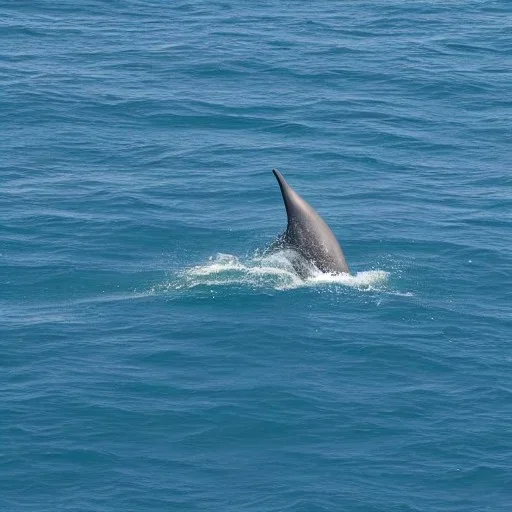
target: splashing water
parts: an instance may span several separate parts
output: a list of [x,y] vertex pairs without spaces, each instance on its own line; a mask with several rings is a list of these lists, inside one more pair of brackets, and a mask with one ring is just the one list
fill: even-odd
[[243,259],[233,255],[220,253],[210,259],[206,264],[196,266],[186,269],[175,276],[173,280],[164,287],[168,289],[183,289],[201,286],[248,286],[254,288],[272,288],[276,290],[286,290],[304,287],[312,287],[335,284],[354,288],[365,291],[370,290],[384,290],[390,273],[382,270],[374,270],[359,272],[355,275],[323,273],[311,264],[305,264],[308,270],[307,277],[303,278],[298,275],[294,268],[294,262],[300,257],[294,250],[282,250],[268,255],[256,255]]

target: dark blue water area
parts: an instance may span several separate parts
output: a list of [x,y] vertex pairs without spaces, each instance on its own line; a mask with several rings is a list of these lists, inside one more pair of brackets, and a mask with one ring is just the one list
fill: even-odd
[[[0,510],[5,511],[339,511],[510,511],[512,502],[512,6],[508,1],[375,1],[318,2],[2,1],[0,8]],[[353,275],[315,274],[299,277],[286,250],[267,255],[263,249],[286,227],[286,213],[271,169],[279,168],[292,186],[322,214],[342,244]]]

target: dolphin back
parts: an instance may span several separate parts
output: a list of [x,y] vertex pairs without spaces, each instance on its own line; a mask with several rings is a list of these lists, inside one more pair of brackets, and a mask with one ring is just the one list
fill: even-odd
[[281,191],[288,218],[288,224],[283,239],[286,245],[292,247],[321,271],[331,273],[351,273],[340,245],[332,231],[316,211],[290,187],[279,171],[273,170]]

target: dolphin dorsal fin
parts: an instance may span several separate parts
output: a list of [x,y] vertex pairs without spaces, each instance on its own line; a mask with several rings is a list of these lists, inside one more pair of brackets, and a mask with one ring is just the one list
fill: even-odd
[[315,209],[296,193],[278,170],[274,169],[273,173],[277,180],[281,191],[287,214],[288,227],[282,238],[289,246],[293,247],[307,259],[312,262],[321,270],[325,272],[344,273],[351,273],[340,245],[332,231]]
[[277,180],[281,191],[287,214],[289,225],[295,219],[299,210],[306,211],[310,211],[312,214],[317,215],[311,206],[296,193],[293,189],[286,181],[282,174],[277,169],[273,169],[273,173]]

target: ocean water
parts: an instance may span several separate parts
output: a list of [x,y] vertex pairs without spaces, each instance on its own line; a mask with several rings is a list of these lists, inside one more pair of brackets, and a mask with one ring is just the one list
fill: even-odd
[[[0,0],[0,511],[13,511],[359,511],[511,511],[512,498],[512,4],[509,0],[292,2]],[[294,272],[287,251],[266,255],[264,249],[286,226],[285,210],[271,168],[280,168],[292,186],[321,213],[341,242],[354,275],[333,276],[315,272],[303,279]]]

